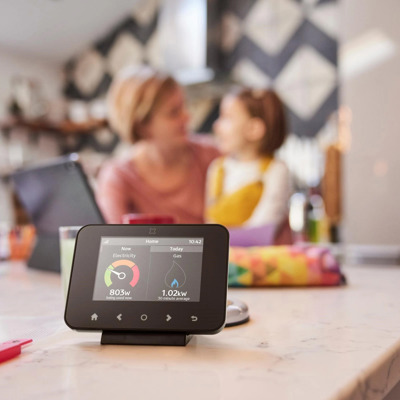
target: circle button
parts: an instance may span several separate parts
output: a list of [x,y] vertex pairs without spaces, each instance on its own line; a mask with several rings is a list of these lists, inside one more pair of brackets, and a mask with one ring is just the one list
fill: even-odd
[[140,317],[141,321],[146,321],[148,318],[149,317],[145,314],[142,314]]

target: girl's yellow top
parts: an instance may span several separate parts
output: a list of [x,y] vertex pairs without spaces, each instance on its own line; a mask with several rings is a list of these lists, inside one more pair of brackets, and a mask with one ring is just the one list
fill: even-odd
[[209,197],[206,208],[206,217],[209,222],[218,223],[230,227],[239,227],[250,218],[261,197],[264,187],[262,176],[267,170],[274,158],[270,157],[263,157],[260,161],[260,176],[259,180],[246,185],[231,194],[223,194],[224,175],[225,175],[223,164],[224,162],[224,156],[215,161],[216,165],[210,176],[209,186],[208,191]]

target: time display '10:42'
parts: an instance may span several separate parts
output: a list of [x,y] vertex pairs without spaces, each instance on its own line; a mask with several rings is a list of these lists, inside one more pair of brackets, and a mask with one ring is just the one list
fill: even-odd
[[190,245],[191,244],[203,244],[203,239],[188,239]]

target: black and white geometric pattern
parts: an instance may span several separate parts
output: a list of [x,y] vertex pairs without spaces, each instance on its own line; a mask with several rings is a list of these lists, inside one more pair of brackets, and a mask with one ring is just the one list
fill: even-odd
[[154,66],[158,65],[159,54],[158,50],[157,23],[160,5],[158,0],[148,0],[137,3],[131,14],[122,21],[110,32],[104,37],[100,39],[89,49],[69,62],[66,67],[66,84],[64,92],[67,98],[85,100],[89,101],[104,95],[107,91],[113,76],[123,67],[130,64],[148,63]]
[[258,87],[271,86],[279,93],[287,108],[292,132],[300,137],[315,137],[338,106],[337,53],[337,45],[338,5],[336,0],[230,0],[225,2],[225,7],[222,18],[222,44],[224,68],[230,72],[233,79],[243,84]]
[[[66,79],[64,94],[68,99],[90,101],[100,98],[106,94],[113,77],[119,70],[130,64],[148,63],[156,67],[159,65],[159,56],[157,30],[157,23],[160,5],[158,0],[147,0],[137,3],[131,14],[122,21],[105,36],[96,42],[82,54],[71,60],[65,67]],[[83,135],[64,138],[60,144],[62,153],[77,152],[89,148],[96,152],[109,153],[113,151],[119,142],[118,136],[107,129],[103,129],[92,135]]]

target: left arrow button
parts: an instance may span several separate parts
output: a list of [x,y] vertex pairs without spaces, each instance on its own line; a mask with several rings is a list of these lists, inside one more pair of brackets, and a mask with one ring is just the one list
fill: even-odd
[[117,317],[117,318],[120,322],[122,319],[122,314],[119,314]]

